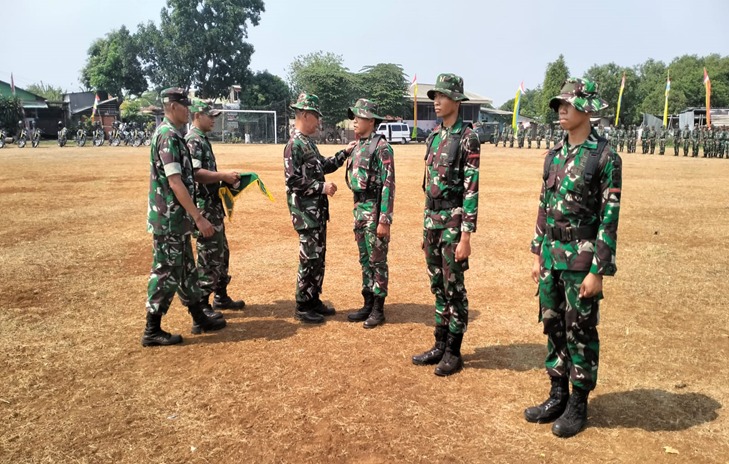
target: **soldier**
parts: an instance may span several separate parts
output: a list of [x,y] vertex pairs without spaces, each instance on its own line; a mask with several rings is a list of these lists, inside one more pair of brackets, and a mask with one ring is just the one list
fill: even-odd
[[168,310],[176,291],[183,304],[187,306],[194,323],[191,333],[197,333],[222,329],[227,324],[223,318],[213,319],[205,315],[192,248],[191,237],[194,228],[193,221],[204,238],[211,237],[214,232],[213,226],[194,204],[195,190],[193,161],[179,129],[188,121],[190,101],[182,88],[170,88],[162,91],[160,95],[164,108],[165,118],[153,135],[151,144],[149,205],[147,230],[153,234],[153,263],[148,283],[147,312],[147,321],[142,340],[142,346],[171,345],[183,342],[181,335],[173,335],[161,329],[161,320]]
[[691,133],[692,153],[692,157],[698,157],[699,146],[701,139],[701,132],[699,128],[698,129],[698,124],[695,124],[693,129]]
[[531,150],[533,135],[533,133],[536,126],[534,124],[530,124],[530,126],[526,129],[525,130],[525,136],[527,143],[527,148]]
[[301,92],[296,103],[289,106],[295,111],[295,129],[284,150],[284,167],[287,201],[293,226],[299,236],[299,266],[297,276],[296,301],[295,317],[302,322],[315,324],[324,322],[324,316],[331,316],[335,314],[335,309],[324,305],[320,299],[325,271],[326,239],[327,223],[329,219],[328,196],[333,196],[337,190],[336,184],[326,181],[324,176],[337,170],[345,161],[356,142],[351,142],[347,149],[337,152],[333,157],[327,158],[323,157],[311,137],[317,132],[322,114],[320,110],[318,96]]
[[358,140],[346,167],[346,183],[354,195],[354,233],[359,253],[359,260],[362,270],[362,294],[364,298],[364,305],[360,310],[348,315],[348,320],[353,322],[364,321],[363,326],[368,329],[373,328],[385,322],[384,304],[388,291],[388,270],[387,257],[390,238],[390,227],[392,223],[395,191],[395,173],[392,149],[384,137],[374,133],[375,129],[383,119],[377,112],[377,105],[366,99],[359,99],[348,111],[349,118],[354,120],[354,132]]
[[665,127],[661,127],[658,131],[659,147],[659,155],[664,155],[665,153],[666,144],[667,132],[668,131]]
[[497,124],[494,128],[494,134],[493,138],[494,142],[493,143],[497,148],[501,139],[501,135],[503,134],[503,130],[501,131],[499,131],[498,126]]
[[683,143],[683,153],[684,157],[688,156],[689,146],[689,145],[691,141],[691,131],[689,128],[688,124],[684,124],[686,125],[682,131],[681,136]]
[[463,364],[460,349],[468,321],[468,302],[463,273],[469,268],[468,259],[471,253],[470,237],[476,230],[477,223],[480,147],[476,133],[459,116],[460,102],[469,100],[464,94],[463,79],[453,74],[440,74],[433,89],[428,92],[428,97],[434,101],[435,112],[443,121],[431,134],[426,142],[425,169],[423,185],[425,193],[423,248],[430,280],[431,291],[435,296],[435,344],[431,349],[412,358],[412,362],[417,365],[427,365],[438,364],[434,373],[439,376],[448,376],[462,370]]
[[634,151],[635,137],[635,130],[634,125],[629,125],[627,130],[626,131],[626,137],[627,153],[633,153]]
[[653,126],[649,126],[648,131],[648,140],[650,152],[649,152],[652,156],[655,152],[656,140],[656,132],[654,127]]
[[515,135],[514,132],[515,130],[513,126],[509,128],[509,148],[513,148],[515,139]]
[[704,157],[708,157],[710,158],[714,157],[713,145],[713,141],[714,135],[713,126],[708,126],[705,132],[703,148],[704,146]]
[[[538,286],[541,321],[548,339],[545,364],[552,386],[548,399],[539,405],[524,410],[526,421],[540,423],[555,421],[551,432],[560,437],[574,436],[586,426],[588,394],[595,388],[598,374],[599,354],[598,320],[603,276],[616,273],[615,258],[621,189],[621,159],[590,126],[590,115],[608,106],[597,94],[597,85],[589,80],[572,78],[565,81],[560,94],[550,101],[550,106],[559,112],[561,124],[568,134],[545,158],[542,185],[534,238],[530,249],[535,255],[531,275]],[[572,395],[568,390],[572,382]]]
[[715,157],[723,158],[723,151],[724,131],[724,127],[723,126],[716,128],[714,139],[714,149]]
[[509,136],[509,135],[511,128],[509,125],[505,125],[502,131],[502,136],[503,146],[505,149]]
[[681,143],[681,132],[680,125],[676,125],[672,133],[673,143],[674,152],[674,156],[679,156],[679,152]]
[[610,129],[605,138],[608,140],[610,146],[613,150],[617,150],[617,141],[618,143],[617,134],[617,129],[612,125],[610,125],[609,129]]
[[618,151],[623,152],[624,150],[625,141],[626,137],[626,132],[625,128],[623,124],[621,124],[619,128],[617,133],[617,137]]
[[197,237],[198,277],[206,314],[210,317],[221,317],[210,308],[209,299],[211,293],[215,292],[213,303],[213,309],[226,309],[241,310],[246,306],[244,301],[231,299],[227,292],[227,287],[231,280],[229,273],[230,252],[225,230],[224,219],[225,213],[218,193],[222,181],[233,186],[241,180],[236,171],[218,172],[216,159],[209,140],[206,134],[214,129],[215,119],[221,111],[213,109],[211,103],[200,100],[194,100],[190,108],[192,115],[192,126],[185,138],[191,156],[197,184],[197,207],[203,212],[203,216],[213,225],[214,233],[209,237]]
[[541,142],[544,137],[544,131],[545,127],[543,124],[539,124],[537,128],[536,137],[537,149],[541,149]]
[[545,134],[545,140],[546,148],[549,149],[550,147],[550,142],[552,141],[553,135],[553,131],[551,123],[550,123],[546,125]]

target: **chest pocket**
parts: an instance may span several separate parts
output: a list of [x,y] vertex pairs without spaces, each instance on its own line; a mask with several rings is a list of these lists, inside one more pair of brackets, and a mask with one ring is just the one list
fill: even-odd
[[[426,164],[422,186],[424,191],[426,191],[426,185],[428,165],[432,163],[433,167],[438,174],[438,179],[433,180],[446,186],[447,190],[458,190],[462,187],[463,181],[464,161],[460,147],[462,139],[467,127],[472,127],[470,123],[463,126],[462,132],[450,134],[445,146],[440,153],[431,154],[433,135],[429,136],[426,142],[427,146],[426,154],[424,159]],[[433,158],[437,157],[437,159],[431,159],[431,155]]]

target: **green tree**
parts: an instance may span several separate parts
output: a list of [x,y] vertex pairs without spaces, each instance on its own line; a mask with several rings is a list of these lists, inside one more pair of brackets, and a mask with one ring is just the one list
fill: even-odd
[[551,98],[558,94],[564,81],[569,77],[569,70],[562,54],[556,60],[548,64],[546,70],[544,80],[542,86],[540,113],[544,122],[553,122],[556,118],[556,114],[549,106],[549,102]]
[[594,65],[585,72],[583,77],[591,80],[597,83],[599,95],[608,103],[608,107],[597,114],[611,118],[611,124],[614,124],[617,105],[623,73],[627,76],[621,104],[620,124],[635,124],[640,123],[642,119],[638,111],[639,101],[638,90],[640,79],[634,69],[621,67],[614,63],[609,63],[602,65]]
[[[541,107],[542,91],[540,87],[535,88],[537,89],[526,89],[526,91],[520,98],[520,108],[519,113],[520,115],[534,119],[540,120],[542,115],[541,112]],[[506,111],[514,111],[514,107],[515,99],[512,98],[503,104],[499,109]]]
[[35,83],[30,85],[25,88],[28,92],[35,94],[44,98],[49,101],[58,102],[63,101],[63,94],[68,92],[60,87],[54,87],[50,84],[46,84],[41,81],[39,83]]
[[250,75],[249,66],[254,47],[245,41],[248,36],[248,24],[258,25],[261,12],[265,11],[263,0],[167,0],[167,6],[162,9],[159,28],[152,22],[140,25],[137,36],[141,49],[140,55],[147,78],[158,88],[177,86],[187,88],[196,87],[198,96],[204,98],[227,96],[229,87],[234,84],[244,84]]
[[107,34],[105,38],[98,39],[94,41],[88,51],[88,57],[85,65],[81,72],[81,81],[87,88],[105,91],[115,96],[121,97],[131,94],[139,94],[147,89],[147,82],[142,71],[141,65],[137,58],[139,50],[138,43],[126,27],[122,26],[119,30],[115,30]]
[[296,57],[289,67],[288,79],[291,87],[295,94],[304,91],[315,94],[319,97],[321,110],[324,115],[324,123],[330,127],[347,118],[347,110],[354,98],[355,78],[343,65],[343,60],[342,56],[330,53],[325,53],[321,51]]
[[652,114],[656,116],[662,116],[664,106],[666,81],[668,73],[666,65],[661,61],[657,61],[649,58],[647,61],[637,67],[640,76],[640,80],[638,86],[638,94],[641,102],[639,105],[639,112]]
[[382,116],[389,115],[399,116],[404,113],[406,104],[405,100],[405,96],[407,92],[408,82],[405,78],[405,74],[401,65],[388,63],[381,63],[376,65],[364,67],[357,76],[355,83],[357,95],[355,98],[367,98],[376,102],[379,106],[379,110]]
[[0,95],[0,128],[4,128],[9,136],[10,135],[14,134],[17,126],[17,122],[22,119],[22,107],[20,99],[12,96],[8,97]]
[[257,108],[268,107],[282,102],[287,105],[291,99],[291,95],[289,87],[283,79],[265,70],[254,73],[248,80],[240,95],[240,99],[241,103],[244,108]]

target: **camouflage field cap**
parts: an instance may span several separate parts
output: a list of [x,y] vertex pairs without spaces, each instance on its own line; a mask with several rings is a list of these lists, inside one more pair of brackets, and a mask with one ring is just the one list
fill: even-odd
[[596,83],[587,79],[569,78],[564,83],[560,91],[560,95],[553,97],[550,101],[549,105],[553,110],[558,111],[559,106],[562,101],[569,103],[575,107],[578,111],[588,113],[598,111],[607,107],[608,103],[601,99],[597,93],[598,87]]
[[323,116],[320,110],[319,104],[319,100],[317,96],[313,94],[309,94],[303,91],[298,97],[296,103],[290,105],[290,108],[295,109],[317,112],[322,118]]
[[433,100],[435,96],[435,92],[439,92],[445,95],[455,101],[467,101],[470,99],[464,95],[464,89],[463,80],[461,77],[451,73],[442,73],[437,78],[434,88],[427,92],[427,97]]
[[191,104],[191,102],[187,95],[187,92],[183,88],[177,87],[171,87],[161,91],[160,96],[163,104],[173,102],[178,102],[184,105],[189,107]]
[[216,117],[221,114],[221,111],[212,107],[212,102],[199,99],[194,99],[190,107],[190,113],[202,113],[208,115],[212,117]]
[[363,118],[368,119],[384,120],[385,119],[377,114],[378,110],[377,104],[367,99],[362,98],[358,99],[353,107],[348,108],[348,115],[349,119],[354,119],[355,116]]

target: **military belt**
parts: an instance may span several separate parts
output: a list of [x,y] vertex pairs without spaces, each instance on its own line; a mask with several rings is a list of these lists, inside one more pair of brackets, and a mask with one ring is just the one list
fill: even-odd
[[354,200],[355,203],[359,203],[376,200],[377,198],[377,192],[374,192],[364,191],[362,192],[353,192]]
[[563,242],[569,242],[574,240],[589,239],[596,239],[598,230],[598,225],[575,227],[555,227],[547,225],[545,235],[551,240]]
[[462,199],[455,200],[443,199],[434,199],[427,196],[427,208],[433,211],[437,211],[455,208],[462,206]]

